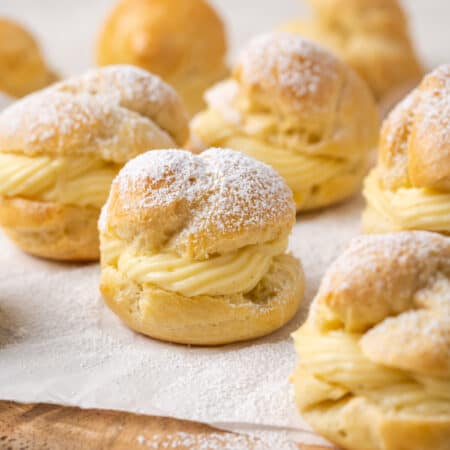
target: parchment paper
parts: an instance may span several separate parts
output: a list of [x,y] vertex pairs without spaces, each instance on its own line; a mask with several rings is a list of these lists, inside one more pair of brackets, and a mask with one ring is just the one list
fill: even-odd
[[320,213],[299,216],[290,241],[290,250],[303,261],[307,282],[307,294],[303,306],[294,320],[282,329],[267,337],[245,343],[215,348],[196,348],[163,343],[136,334],[128,329],[104,306],[98,291],[99,268],[97,264],[85,265],[61,264],[44,261],[24,254],[9,242],[4,235],[0,236],[0,398],[25,402],[46,402],[90,408],[112,409],[201,421],[227,429],[243,431],[285,432],[302,443],[319,444],[325,442],[311,433],[296,411],[288,378],[295,366],[296,358],[290,335],[301,324],[324,271],[359,229],[361,199],[354,200]]
[[[317,444],[325,442],[312,433],[296,412],[288,378],[295,365],[296,357],[289,335],[300,325],[325,269],[358,231],[362,200],[356,199],[341,206],[313,215],[299,216],[289,247],[303,262],[307,279],[307,296],[301,311],[291,323],[271,336],[244,344],[208,349],[184,347],[157,342],[131,332],[103,305],[98,292],[99,266],[67,265],[47,262],[22,254],[0,233],[0,398],[26,402],[48,402],[85,407],[108,408],[203,421],[227,429],[258,433],[273,442],[274,436],[289,437],[304,443]],[[40,40],[50,65],[63,75],[78,73],[93,64],[95,41],[104,16],[117,0],[1,0],[0,14],[14,18],[30,27]],[[212,0],[227,18],[232,56],[254,34],[272,29],[285,20],[305,12],[304,3],[291,0]],[[409,8],[416,42],[426,63],[432,66],[444,61],[449,54],[448,23],[449,2],[445,0],[417,0],[404,3]],[[279,450],[283,447],[278,443],[267,446]]]

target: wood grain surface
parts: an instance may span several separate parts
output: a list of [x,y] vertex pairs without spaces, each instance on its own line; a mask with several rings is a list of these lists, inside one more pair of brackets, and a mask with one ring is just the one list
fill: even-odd
[[[184,450],[225,449],[241,450],[256,446],[256,441],[246,437],[217,430],[203,424],[166,418],[138,415],[113,411],[87,410],[44,404],[20,404],[12,402],[0,401],[0,450],[80,450],[84,449],[105,450],[120,450],[171,449],[175,448]],[[324,448],[299,445],[299,450],[325,450]],[[207,445],[209,438],[212,446]]]

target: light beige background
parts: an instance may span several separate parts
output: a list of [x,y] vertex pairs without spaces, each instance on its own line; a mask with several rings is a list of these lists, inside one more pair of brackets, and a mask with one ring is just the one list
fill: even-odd
[[[29,26],[39,37],[53,66],[64,74],[78,73],[93,64],[94,46],[99,27],[108,11],[115,2],[114,0],[0,0],[0,14],[17,19]],[[226,20],[232,49],[231,56],[235,55],[238,48],[254,34],[270,30],[286,19],[306,13],[305,1],[299,0],[211,0],[223,13]],[[417,46],[426,64],[431,67],[443,62],[450,62],[450,34],[449,30],[450,0],[403,0],[404,6],[408,10]]]

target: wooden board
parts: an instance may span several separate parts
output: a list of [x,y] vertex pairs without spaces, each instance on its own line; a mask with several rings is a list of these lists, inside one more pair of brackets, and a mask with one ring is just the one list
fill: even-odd
[[[242,448],[252,448],[252,441],[246,437],[216,430],[203,424],[166,418],[138,415],[114,411],[88,410],[43,404],[20,404],[12,402],[0,401],[0,450],[78,450],[82,449],[105,450],[124,450],[171,449],[194,450],[208,448],[227,449],[234,448],[233,443],[237,444],[235,450]],[[325,450],[324,448],[299,445],[299,450]],[[212,447],[204,445],[211,438]]]

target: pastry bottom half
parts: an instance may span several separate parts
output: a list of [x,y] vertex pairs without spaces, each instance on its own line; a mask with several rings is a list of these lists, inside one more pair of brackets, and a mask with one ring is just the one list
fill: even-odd
[[227,296],[212,296],[204,295],[189,297],[161,289],[151,284],[141,284],[127,278],[113,265],[105,265],[102,269],[100,288],[107,305],[133,330],[157,339],[177,343],[199,345],[219,345],[256,338],[270,333],[287,323],[295,314],[303,297],[304,291],[304,277],[300,263],[292,256],[285,254],[275,258],[269,271],[254,289],[246,294],[238,294]]
[[0,225],[11,240],[15,242],[22,250],[35,256],[62,261],[94,261],[99,259],[99,241],[97,227],[97,223],[100,212],[98,208],[91,207],[71,206],[50,202],[43,202],[19,198],[0,198]]
[[388,413],[367,399],[356,396],[349,396],[341,400],[325,402],[319,406],[303,411],[302,415],[313,427],[320,434],[343,448],[354,450],[448,450],[450,441],[450,417],[431,417],[425,418],[415,415]]

